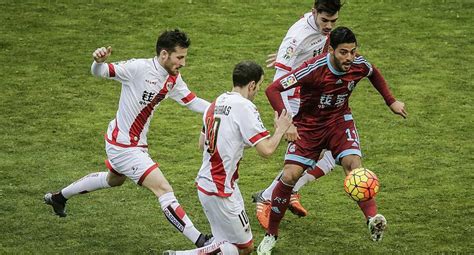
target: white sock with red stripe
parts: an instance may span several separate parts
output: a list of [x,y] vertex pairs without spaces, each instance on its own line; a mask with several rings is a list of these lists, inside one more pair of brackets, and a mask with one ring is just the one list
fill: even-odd
[[96,173],[92,173],[85,176],[78,180],[61,190],[62,195],[67,199],[75,195],[82,194],[105,188],[111,188],[107,181],[107,177],[108,173],[106,172],[98,172]]
[[283,170],[280,171],[280,172],[273,181],[271,185],[265,189],[263,193],[262,192],[262,197],[266,200],[271,200],[271,198],[273,191],[275,187],[279,181],[283,173]]
[[204,247],[190,250],[177,251],[176,250],[174,254],[179,255],[194,255],[209,254],[213,254],[232,255],[239,254],[239,251],[237,247],[227,241],[222,241],[220,242],[215,242],[211,244]]
[[159,202],[164,213],[169,222],[174,226],[181,232],[189,239],[195,244],[202,233],[196,229],[184,210],[180,205],[177,200],[173,192],[169,192],[164,194],[158,198]]
[[315,167],[313,169],[305,171],[296,184],[293,190],[294,193],[298,192],[300,188],[309,182],[313,181],[329,173],[335,166],[335,161],[330,151],[325,151],[325,152],[322,158],[317,162]]

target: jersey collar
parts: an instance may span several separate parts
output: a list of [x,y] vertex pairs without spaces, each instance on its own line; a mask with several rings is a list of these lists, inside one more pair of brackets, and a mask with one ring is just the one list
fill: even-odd
[[158,61],[158,57],[156,56],[152,59],[155,70],[159,73],[157,74],[164,75],[168,75],[168,73],[164,67],[162,67]]
[[320,33],[319,29],[317,27],[315,22],[314,15],[311,13],[306,19],[308,25],[314,30],[319,33]]
[[335,75],[341,76],[345,74],[347,73],[345,72],[341,72],[336,70],[332,65],[330,61],[330,57],[331,55],[329,52],[326,57],[326,62],[331,72]]

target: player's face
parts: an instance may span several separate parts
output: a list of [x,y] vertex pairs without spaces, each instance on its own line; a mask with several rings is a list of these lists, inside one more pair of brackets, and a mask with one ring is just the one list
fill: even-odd
[[179,46],[175,47],[175,51],[171,52],[171,53],[164,50],[160,53],[161,57],[163,57],[163,66],[167,72],[171,75],[178,75],[179,71],[180,68],[185,66],[185,61],[187,54],[187,48],[183,48]]
[[347,72],[350,68],[355,58],[356,50],[357,46],[356,43],[342,43],[344,44],[339,44],[335,50],[331,46],[329,50],[332,56],[331,61],[331,62],[338,71]]
[[258,91],[259,91],[260,87],[263,82],[264,76],[262,75],[260,80],[255,84],[251,86],[249,86],[249,95],[248,99],[251,101],[254,101],[255,98]]
[[314,17],[316,26],[320,30],[322,34],[327,35],[330,33],[335,26],[336,22],[338,18],[338,12],[333,15],[328,14],[330,13],[325,12],[317,13],[316,9],[313,8],[312,12]]

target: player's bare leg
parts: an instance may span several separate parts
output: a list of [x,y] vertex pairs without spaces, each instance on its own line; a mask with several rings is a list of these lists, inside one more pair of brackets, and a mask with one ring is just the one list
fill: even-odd
[[[387,221],[382,214],[377,214],[377,205],[375,199],[371,198],[370,200],[357,202],[358,205],[364,214],[367,221],[369,232],[373,241],[378,241],[382,240],[384,231],[387,226]],[[344,169],[346,176],[354,169],[362,167],[361,159],[359,155],[349,155],[342,158],[341,163]]]
[[330,151],[324,150],[320,154],[319,160],[314,168],[308,168],[302,175],[298,180],[293,189],[293,192],[290,199],[289,210],[294,214],[301,217],[307,216],[308,212],[301,203],[299,191],[302,187],[308,183],[316,180],[330,172],[335,166],[335,161]]
[[287,209],[294,184],[297,182],[304,170],[303,166],[292,164],[285,164],[282,177],[276,186],[272,194],[271,204],[271,208],[269,220],[269,226],[267,230],[264,238],[257,249],[257,254],[270,254],[276,242],[278,235],[278,231],[279,225]]
[[203,234],[195,228],[193,224],[175,197],[171,186],[158,167],[147,175],[141,185],[152,191],[158,199],[162,210],[165,216],[172,225],[189,239],[198,247],[204,246],[210,237]]
[[126,177],[122,175],[111,172],[99,172],[95,173],[91,173],[72,183],[58,192],[52,193],[46,193],[44,197],[44,202],[47,204],[52,206],[55,214],[61,217],[66,217],[66,213],[65,208],[67,200],[73,196],[88,193],[96,190],[113,187],[120,186],[123,184],[126,179]]

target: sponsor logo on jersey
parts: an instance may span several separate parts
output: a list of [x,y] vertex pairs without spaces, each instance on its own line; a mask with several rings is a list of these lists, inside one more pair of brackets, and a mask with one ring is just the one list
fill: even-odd
[[310,46],[311,45],[312,46],[317,44],[323,40],[324,39],[326,38],[324,37],[322,38],[321,38],[315,41],[311,42]]
[[143,105],[147,105],[148,103],[152,102],[152,101],[156,94],[155,92],[151,92],[144,90],[141,99],[139,102],[139,104]]
[[155,85],[157,84],[157,81],[153,81],[146,79],[145,82],[150,84]]
[[281,80],[280,79],[280,83],[285,89],[297,83],[297,80],[294,74],[292,74],[286,77]]

